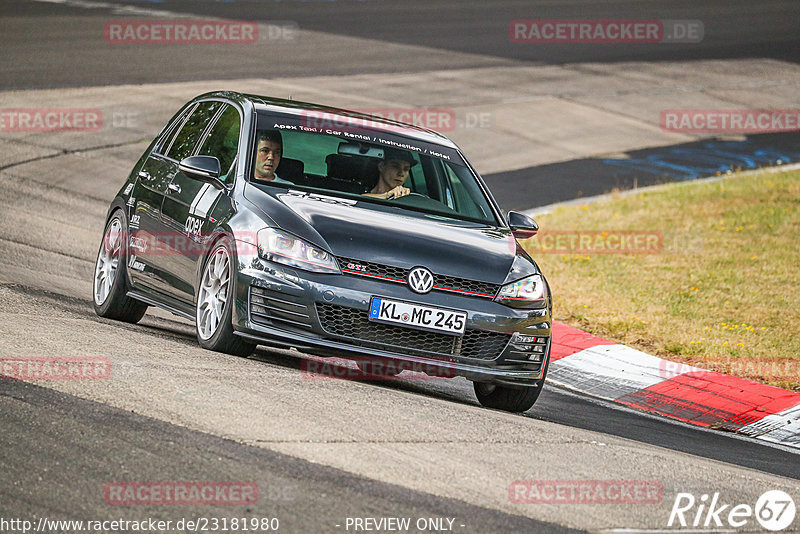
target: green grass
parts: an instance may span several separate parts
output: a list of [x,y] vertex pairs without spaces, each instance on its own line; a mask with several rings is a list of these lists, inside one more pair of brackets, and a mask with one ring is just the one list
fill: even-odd
[[[605,337],[665,358],[800,391],[800,172],[762,173],[755,175],[734,175],[719,182],[674,184],[663,189],[618,197],[588,205],[564,207],[537,218],[542,234],[523,243],[547,275],[553,291],[556,319]],[[567,230],[616,232],[625,231],[661,232],[664,249],[650,254],[541,253],[547,231]]]

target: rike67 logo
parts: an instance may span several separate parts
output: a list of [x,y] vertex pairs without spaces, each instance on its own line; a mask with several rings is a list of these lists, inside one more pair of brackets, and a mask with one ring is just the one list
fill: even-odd
[[783,531],[793,524],[796,513],[795,503],[790,495],[780,490],[771,490],[761,494],[753,507],[749,504],[734,504],[725,503],[717,491],[712,495],[704,494],[698,499],[691,493],[678,493],[669,516],[667,527],[701,527],[710,531],[721,528],[740,528],[745,527],[749,530],[758,527],[753,520],[755,519],[760,527],[769,531]]

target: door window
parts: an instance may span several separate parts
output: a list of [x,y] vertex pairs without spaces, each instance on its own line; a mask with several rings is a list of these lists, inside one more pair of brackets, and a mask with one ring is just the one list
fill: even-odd
[[175,138],[166,156],[179,161],[190,155],[195,147],[202,133],[206,128],[213,117],[225,104],[217,101],[200,102],[192,114],[184,124],[180,131]]
[[226,183],[232,183],[233,175],[231,171],[237,155],[241,123],[239,114],[235,107],[227,104],[225,109],[221,114],[211,130],[207,134],[198,154],[217,157],[220,162],[220,168],[222,173],[221,180]]

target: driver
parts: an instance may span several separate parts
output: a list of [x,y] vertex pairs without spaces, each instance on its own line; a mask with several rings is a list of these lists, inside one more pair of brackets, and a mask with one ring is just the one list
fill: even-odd
[[410,194],[410,189],[403,186],[409,174],[411,168],[417,163],[412,154],[409,151],[390,148],[384,149],[384,157],[378,164],[378,168],[379,174],[377,184],[364,196],[369,196],[377,198],[388,199],[398,198]]
[[257,133],[256,157],[254,173],[254,179],[258,181],[285,184],[294,184],[290,181],[282,179],[275,172],[280,162],[282,155],[282,137],[280,131],[276,130],[262,130]]

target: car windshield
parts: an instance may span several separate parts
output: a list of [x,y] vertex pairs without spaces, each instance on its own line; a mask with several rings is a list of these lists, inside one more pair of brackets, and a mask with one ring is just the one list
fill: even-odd
[[[358,200],[365,208],[408,210],[409,214],[474,222],[497,227],[497,218],[483,190],[457,150],[450,147],[364,126],[360,124],[347,124],[327,122],[310,118],[259,113],[251,154],[255,154],[276,139],[281,142],[280,160],[274,172],[276,179],[269,181],[254,179],[252,183],[273,185]],[[390,169],[397,171],[397,167],[408,169],[408,175],[402,185],[410,190],[410,195],[389,199],[367,196],[380,191],[381,174]],[[248,174],[258,179],[258,168]],[[252,165],[257,166],[260,158],[254,157]]]

